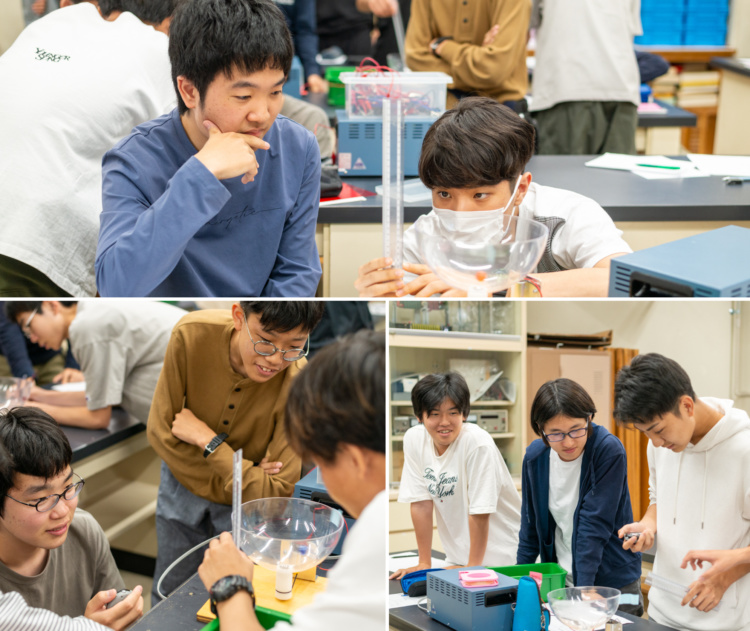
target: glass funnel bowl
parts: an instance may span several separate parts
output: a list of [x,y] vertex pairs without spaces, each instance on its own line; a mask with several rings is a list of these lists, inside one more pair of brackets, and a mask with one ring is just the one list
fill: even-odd
[[547,593],[547,600],[554,614],[561,622],[574,631],[591,631],[604,626],[617,609],[621,592],[615,588],[586,586],[553,590]]
[[0,409],[5,407],[10,408],[25,405],[28,400],[33,380],[29,378],[0,377]]
[[265,498],[241,504],[241,526],[240,547],[256,564],[277,573],[277,598],[286,599],[291,597],[291,574],[317,566],[333,551],[342,533],[344,518],[339,511],[317,502],[295,498]]
[[442,220],[443,228],[450,233],[450,237],[435,233],[432,226],[426,222],[418,222],[414,225],[418,244],[423,260],[439,278],[452,287],[466,291],[469,297],[486,297],[493,293],[507,289],[524,278],[536,268],[546,246],[549,230],[545,224],[526,218],[503,215],[494,223],[466,231],[457,226],[449,226],[450,218]]

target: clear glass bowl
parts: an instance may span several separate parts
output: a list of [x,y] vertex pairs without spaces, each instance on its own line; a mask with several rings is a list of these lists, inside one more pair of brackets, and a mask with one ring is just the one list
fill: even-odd
[[451,287],[467,291],[468,297],[486,297],[490,294],[507,289],[524,278],[536,268],[546,246],[549,230],[545,224],[530,219],[503,215],[496,224],[466,232],[453,231],[450,226],[444,223],[444,227],[452,232],[450,238],[434,234],[427,224],[419,222],[415,224],[417,241],[423,260],[439,278]]
[[241,549],[257,564],[274,572],[280,568],[298,572],[317,566],[333,551],[342,533],[344,522],[341,512],[317,502],[296,498],[265,498],[241,504]]
[[32,379],[24,378],[0,377],[0,409],[7,407],[8,408],[25,405],[29,397],[32,383]]
[[574,631],[592,631],[597,628],[605,625],[617,609],[621,592],[617,589],[606,587],[584,586],[585,587],[563,588],[550,591],[547,595],[547,600],[554,614],[561,622]]

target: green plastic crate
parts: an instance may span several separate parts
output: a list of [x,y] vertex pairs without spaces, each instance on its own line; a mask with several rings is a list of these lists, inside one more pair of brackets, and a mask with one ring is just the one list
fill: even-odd
[[[292,615],[258,606],[255,610],[256,615],[260,624],[262,625],[264,629],[271,629],[277,622],[282,621],[290,622]],[[218,618],[212,621],[203,627],[201,631],[218,631],[220,628],[220,624]]]
[[325,69],[325,80],[329,82],[328,104],[335,107],[344,108],[345,104],[345,85],[338,79],[341,72],[355,72],[358,68],[351,66],[332,66]]
[[555,563],[540,563],[538,564],[526,564],[502,567],[493,567],[487,568],[495,571],[500,574],[517,579],[523,576],[529,576],[531,571],[542,573],[542,582],[540,590],[540,595],[544,602],[547,602],[547,592],[564,587],[567,573],[562,567]]

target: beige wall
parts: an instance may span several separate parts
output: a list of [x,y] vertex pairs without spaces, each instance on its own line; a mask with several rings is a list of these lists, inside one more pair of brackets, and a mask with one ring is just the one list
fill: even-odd
[[21,6],[21,0],[0,0],[0,54],[7,50],[24,27],[23,16]]
[[[732,322],[730,301],[611,301],[529,301],[528,310],[528,333],[593,333],[610,329],[614,331],[613,346],[639,349],[641,353],[658,352],[674,359],[686,369],[698,395],[731,398],[731,362]],[[746,306],[750,312],[750,303]]]

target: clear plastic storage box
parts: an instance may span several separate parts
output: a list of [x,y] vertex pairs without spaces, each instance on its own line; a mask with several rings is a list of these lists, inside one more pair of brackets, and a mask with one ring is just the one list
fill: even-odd
[[384,98],[401,97],[404,107],[405,117],[424,116],[438,116],[446,110],[447,85],[453,81],[448,74],[437,72],[391,72],[367,71],[360,72],[340,73],[339,78],[346,88],[345,103],[346,111],[350,118],[380,118],[382,114],[382,103]]

